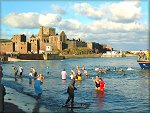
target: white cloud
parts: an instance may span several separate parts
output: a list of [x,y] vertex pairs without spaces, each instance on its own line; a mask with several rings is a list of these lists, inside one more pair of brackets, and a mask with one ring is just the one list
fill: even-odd
[[96,33],[111,32],[137,32],[141,31],[148,30],[148,26],[147,26],[143,24],[132,22],[134,23],[119,23],[113,22],[106,20],[102,20],[104,21],[95,21],[87,26],[86,29],[87,27],[90,31],[91,29],[91,32]]
[[65,10],[62,8],[58,6],[54,5],[51,6],[53,10],[60,14],[65,14]]
[[58,24],[61,20],[61,16],[60,16],[56,14],[53,14],[49,13],[45,15],[41,14],[39,16],[39,21],[38,21],[40,25],[48,27],[46,26],[48,26],[52,27],[53,25],[53,27],[58,25]]
[[44,15],[45,14],[41,14],[32,12],[27,12],[29,13],[11,13],[5,17],[3,21],[5,21],[3,22],[9,26],[16,28],[28,29],[39,28],[39,26],[47,26],[52,27],[57,25],[61,20],[61,16],[57,15],[58,14],[53,14],[49,13]]
[[89,17],[90,18],[96,19],[100,19],[104,14],[101,8],[92,7],[90,4],[86,3],[78,3],[74,5],[74,10],[76,10],[80,15]]
[[[39,26],[54,27],[59,29],[55,29],[57,30],[64,30],[68,38],[72,39],[73,38],[77,39],[80,38],[81,40],[88,41],[93,41],[101,43],[113,45],[117,44],[121,46],[122,43],[122,45],[127,44],[131,45],[132,44],[141,43],[143,44],[148,42],[148,25],[142,23],[137,20],[141,20],[141,9],[140,5],[138,1],[123,1],[123,2],[104,4],[103,6],[95,7],[87,3],[79,3],[72,6],[76,12],[77,11],[81,16],[77,17],[69,17],[70,15],[65,16],[65,18],[61,17],[63,12],[62,8],[58,6],[52,6],[53,10],[60,14],[56,14],[50,13],[44,14],[40,13],[42,14],[32,12],[26,13],[12,13],[7,16],[4,18],[5,24],[6,24],[12,27],[19,28],[29,29],[34,28],[39,28]],[[91,18],[92,18],[87,25],[85,23],[80,21],[81,17],[83,20],[82,16],[86,16],[86,17]],[[68,9],[72,14],[74,16],[74,11]]]
[[87,3],[78,3],[74,5],[74,10],[78,12],[80,15],[88,17],[94,19],[108,19],[112,21],[128,23],[132,22],[136,20],[140,19],[141,15],[141,11],[140,2],[138,1],[120,1],[122,2],[114,3],[104,4],[103,6],[95,7],[94,7]]
[[122,1],[122,2],[110,4],[108,7],[109,12],[110,10],[110,15],[109,19],[114,20],[112,21],[125,22],[127,23],[128,22],[132,22],[139,19],[141,16],[141,8],[139,4],[141,3],[138,1]]
[[12,27],[19,28],[35,28],[39,26],[39,24],[37,20],[38,20],[39,16],[39,14],[38,13],[34,13],[31,12],[27,13],[13,13],[7,14],[9,15],[4,18],[4,23]]

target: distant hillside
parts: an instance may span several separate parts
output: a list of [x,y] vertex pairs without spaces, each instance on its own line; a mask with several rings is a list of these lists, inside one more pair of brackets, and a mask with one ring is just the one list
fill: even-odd
[[0,39],[0,42],[11,42],[11,40],[7,39]]

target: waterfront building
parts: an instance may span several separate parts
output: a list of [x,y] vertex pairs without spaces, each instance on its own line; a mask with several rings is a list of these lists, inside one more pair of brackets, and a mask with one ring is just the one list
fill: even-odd
[[50,50],[48,50],[51,53],[56,51],[57,50],[61,51],[65,49],[71,48],[84,47],[88,48],[94,51],[96,51],[96,53],[103,53],[107,51],[108,50],[112,50],[112,47],[104,44],[100,44],[95,42],[85,42],[79,39],[78,40],[72,39],[67,38],[67,36],[63,30],[60,34],[56,33],[56,32],[55,28],[47,28],[43,26],[40,26],[40,28],[39,32],[35,35],[33,35],[27,39],[26,35],[22,34],[13,35],[11,39],[12,40],[6,41],[1,40],[0,43],[0,52],[3,53],[12,53],[29,54],[35,54],[33,53],[39,54],[44,53],[47,51],[48,47]]

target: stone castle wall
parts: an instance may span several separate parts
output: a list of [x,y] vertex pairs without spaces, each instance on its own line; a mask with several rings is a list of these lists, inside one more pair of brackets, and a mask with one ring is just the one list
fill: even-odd
[[0,43],[0,50],[2,53],[9,52],[14,52],[15,48],[14,44],[16,43],[10,42],[6,42],[4,43]]
[[[86,47],[90,49],[94,49],[96,48],[100,51],[105,47],[99,44],[100,43],[96,43],[90,42],[92,43],[87,43],[83,41],[77,40],[71,40],[67,39],[67,37],[64,31],[63,31],[59,34],[55,34],[55,29],[53,28],[48,28],[41,26],[40,29],[39,34],[38,32],[37,36],[32,35],[28,40],[27,42],[26,37],[24,34],[18,35],[13,35],[12,39],[11,37],[11,42],[0,42],[1,49],[0,51],[3,52],[18,52],[22,54],[25,54],[29,52],[38,53],[40,51],[46,51],[46,46],[47,44],[51,45],[53,51],[54,50],[62,50],[68,48],[82,47]],[[111,48],[110,46],[109,48]]]

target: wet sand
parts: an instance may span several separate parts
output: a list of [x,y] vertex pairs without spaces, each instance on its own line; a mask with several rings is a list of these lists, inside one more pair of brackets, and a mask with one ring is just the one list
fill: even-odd
[[40,100],[38,100],[38,101],[34,99],[34,98],[24,94],[20,93],[13,89],[6,87],[5,86],[6,90],[6,94],[4,98],[5,103],[4,105],[5,111],[3,112],[10,112],[8,113],[15,112],[20,112],[18,113],[25,112],[23,113],[28,112],[51,112],[51,111],[47,109],[43,106],[40,104]]
[[21,113],[27,113],[21,109],[17,108],[19,107],[15,105],[15,104],[7,102],[4,103],[5,105],[4,111],[5,109],[4,113],[9,113],[13,112],[18,113],[16,112]]

